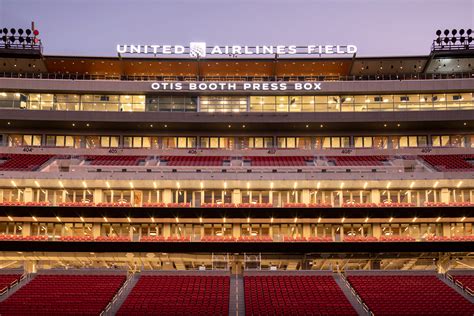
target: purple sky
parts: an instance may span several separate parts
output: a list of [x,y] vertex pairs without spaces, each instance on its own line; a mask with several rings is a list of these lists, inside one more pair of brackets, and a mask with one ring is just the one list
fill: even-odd
[[474,28],[474,0],[256,0],[80,0],[0,0],[0,27],[28,27],[34,20],[44,45],[45,54],[54,55],[115,56],[116,44],[176,44],[187,45],[191,41],[204,41],[211,45],[266,45],[353,44],[358,46],[358,56],[427,55],[437,29]]

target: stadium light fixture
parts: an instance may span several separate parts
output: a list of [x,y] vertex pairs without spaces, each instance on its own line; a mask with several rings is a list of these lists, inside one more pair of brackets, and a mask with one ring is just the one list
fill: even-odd
[[38,221],[36,217],[34,216],[32,216],[32,218],[36,223]]
[[438,217],[436,220],[436,222],[439,222],[441,219],[441,217]]
[[9,215],[7,216],[10,221],[13,221],[13,218]]
[[465,216],[461,218],[461,222],[465,222],[463,221],[467,218]]
[[463,183],[463,181],[459,181],[457,185],[455,186],[458,188],[460,188]]

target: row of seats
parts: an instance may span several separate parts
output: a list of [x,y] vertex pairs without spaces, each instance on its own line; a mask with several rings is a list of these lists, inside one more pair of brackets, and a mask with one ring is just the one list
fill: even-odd
[[273,167],[274,166],[285,167],[289,166],[290,167],[300,167],[307,166],[308,162],[312,162],[314,157],[306,156],[274,156],[270,157],[266,156],[248,156],[243,158],[244,161],[250,162],[251,166]]
[[453,277],[456,282],[461,284],[463,288],[467,288],[471,290],[471,292],[474,291],[474,275],[454,275]]
[[[69,158],[69,156],[65,156],[41,154],[0,154],[0,171],[35,171],[49,160],[53,158],[64,159]],[[441,172],[450,171],[470,171],[474,170],[474,166],[470,161],[474,160],[474,155],[422,155],[418,157],[426,162],[436,170]],[[310,156],[244,156],[243,160],[250,163],[251,166],[262,167],[284,166],[299,167],[305,166],[314,161],[314,157]],[[223,166],[225,162],[230,161],[230,157],[226,156],[163,156],[159,158],[169,166]],[[135,166],[139,165],[147,160],[148,156],[92,155],[87,155],[83,157],[89,165],[98,166]],[[378,155],[380,156],[329,156],[325,159],[336,166],[375,167],[385,165],[389,160],[388,156]]]
[[147,276],[141,276],[137,283],[120,308],[117,315],[197,315],[207,316],[210,315],[225,316],[229,316],[230,277],[226,276],[183,276],[163,275],[155,276],[149,275]]
[[160,161],[165,161],[167,166],[223,166],[224,162],[229,160],[229,157],[217,156],[164,156],[160,157]]
[[383,166],[386,161],[388,161],[388,156],[330,156],[326,158],[329,162],[333,162],[335,166]]
[[0,274],[0,291],[2,291],[6,288],[10,288],[12,285],[13,284],[19,281],[22,275],[20,274]]
[[148,158],[145,156],[127,156],[105,155],[88,155],[83,158],[91,165],[98,166],[134,166],[138,165],[143,162]]
[[[200,207],[207,208],[273,208],[273,203],[241,203],[237,204],[231,203],[203,203]],[[128,202],[103,202],[99,203],[87,202],[64,202],[57,205],[61,207],[132,207],[132,204]],[[364,208],[387,207],[416,207],[416,204],[403,202],[397,203],[387,202],[389,203],[345,203],[340,207],[349,208]],[[284,203],[282,207],[289,208],[330,208],[333,206],[329,203]],[[191,203],[170,203],[156,202],[154,203],[143,203],[142,206],[147,207],[162,208],[166,207],[171,208],[182,208],[191,207]],[[474,203],[468,202],[453,202],[449,203],[439,202],[425,202],[423,206],[430,207],[444,207],[448,206],[457,207],[464,207],[473,206]],[[50,202],[32,202],[10,201],[0,202],[0,206],[52,206]]]
[[474,241],[474,236],[455,236],[451,237],[443,236],[432,236],[427,238],[428,241]]
[[245,314],[249,316],[260,315],[358,315],[332,276],[244,276],[244,285]]
[[142,236],[140,239],[141,242],[187,242],[191,241],[190,237],[188,236],[176,237],[178,236],[171,236],[167,237],[161,236]]
[[36,171],[44,164],[49,160],[54,157],[53,155],[33,154],[0,154],[0,171]]
[[0,237],[0,241],[48,241],[49,237],[44,235],[38,236],[27,236],[17,235],[1,234]]
[[354,276],[346,278],[372,312],[376,315],[455,315],[459,316],[463,315],[470,316],[474,315],[474,304],[471,303],[442,281],[435,276],[408,275]]
[[119,275],[36,275],[32,280],[10,296],[4,301],[0,303],[0,312],[1,316],[18,315],[99,315],[105,308],[123,284],[125,280],[125,276]]
[[435,170],[443,172],[457,172],[470,171],[474,170],[474,165],[467,160],[474,160],[474,155],[423,155],[419,157],[432,166]]

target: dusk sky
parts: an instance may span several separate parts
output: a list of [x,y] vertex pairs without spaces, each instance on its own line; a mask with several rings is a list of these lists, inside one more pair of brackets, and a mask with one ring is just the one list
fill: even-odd
[[358,46],[358,56],[427,55],[437,29],[474,28],[474,0],[286,0],[133,0],[0,0],[0,27],[28,28],[34,20],[42,40],[45,54],[54,55],[116,56],[116,44],[176,44],[187,45],[191,41],[204,41],[211,45],[297,45],[320,44],[354,44]]

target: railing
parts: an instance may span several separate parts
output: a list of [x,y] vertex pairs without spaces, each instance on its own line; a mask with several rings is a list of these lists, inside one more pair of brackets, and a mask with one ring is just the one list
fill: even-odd
[[109,313],[117,302],[120,297],[122,294],[128,287],[133,280],[134,276],[134,274],[133,273],[129,273],[127,277],[127,279],[122,286],[107,305],[104,310],[100,313],[100,316],[110,315],[109,314]]
[[355,297],[359,304],[361,305],[365,312],[367,312],[368,315],[374,316],[374,314],[369,308],[351,285],[347,280],[344,274],[338,271],[337,273],[339,274],[342,280],[346,287],[350,290],[351,294]]
[[404,80],[432,80],[455,79],[465,79],[474,78],[474,72],[465,72],[445,74],[438,73],[434,74],[411,73],[405,74],[388,74],[366,75],[325,76],[224,76],[208,77],[186,76],[151,76],[111,75],[98,75],[66,73],[51,73],[7,72],[0,72],[0,78],[44,79],[69,80],[105,80],[128,81],[223,81],[221,82],[230,81],[240,81],[244,82],[251,81],[261,82],[265,81],[278,82],[323,81],[374,81],[395,80],[399,81]]
[[7,294],[21,283],[21,282],[30,278],[30,275],[26,273],[23,273],[20,278],[15,280],[10,283],[10,285],[6,286],[2,289],[0,291],[0,297],[1,297]]
[[471,297],[474,297],[474,290],[468,287],[463,285],[463,283],[458,280],[456,280],[454,276],[453,276],[448,273],[447,273],[443,276],[451,282],[456,286],[458,287],[465,293]]

